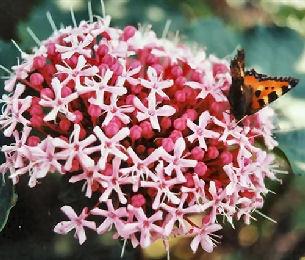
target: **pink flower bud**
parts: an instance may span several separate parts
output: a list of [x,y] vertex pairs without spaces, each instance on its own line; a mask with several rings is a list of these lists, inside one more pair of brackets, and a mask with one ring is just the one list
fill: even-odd
[[146,149],[144,145],[137,145],[136,148],[136,153],[142,155],[140,154],[144,154]]
[[186,96],[184,91],[182,90],[178,90],[175,94],[175,98],[177,101],[178,102],[182,103],[186,101]]
[[123,70],[123,69],[122,65],[118,62],[116,62],[110,66],[111,69],[115,75],[121,75]]
[[197,110],[191,109],[186,109],[188,110],[184,113],[183,118],[188,119],[192,120],[190,121],[195,121],[197,119],[198,115],[199,114],[195,111]]
[[192,75],[191,76],[191,80],[193,81],[200,82],[202,78],[202,77],[201,73],[197,71],[193,71]]
[[185,176],[186,180],[187,180],[185,184],[183,185],[185,186],[189,188],[190,188],[194,187],[194,183],[193,174],[189,173],[186,173]]
[[233,161],[233,157],[232,153],[231,153],[228,151],[223,151],[220,155],[220,160],[222,164],[227,165],[225,164],[229,164]]
[[151,66],[156,70],[158,76],[162,75],[160,74],[163,73],[164,69],[162,65],[158,64],[155,64]]
[[205,154],[203,149],[198,146],[197,146],[193,148],[191,152],[193,159],[200,161],[204,158],[204,154]]
[[155,148],[151,147],[147,149],[147,153],[150,154],[152,154],[155,150]]
[[130,138],[134,141],[141,138],[142,134],[142,128],[140,126],[136,125],[135,125],[131,127],[130,130]]
[[42,99],[43,98],[45,97],[50,99],[54,99],[55,97],[53,90],[49,88],[44,88],[40,91],[40,95]]
[[140,67],[141,67],[141,62],[137,60],[132,60],[132,61],[129,66],[129,69],[134,69]]
[[219,63],[215,63],[213,66],[213,75],[216,76],[218,74],[222,74],[228,72],[228,68],[225,64]]
[[47,47],[47,52],[49,56],[53,56],[55,54],[56,50],[56,48],[55,43],[52,42],[48,44]]
[[30,136],[27,141],[27,143],[28,145],[33,147],[38,145],[40,142],[41,141],[39,137],[35,136]]
[[120,130],[120,126],[117,124],[113,122],[110,122],[106,127],[105,125],[104,130],[106,134],[108,137],[112,137]]
[[141,122],[140,126],[142,129],[142,136],[145,138],[151,138],[153,134],[152,126],[151,126],[150,122],[146,121],[142,121],[144,122]]
[[131,26],[126,26],[123,31],[122,39],[125,41],[126,41],[130,38],[133,37],[137,30],[135,27]]
[[39,104],[35,104],[37,105],[32,105],[32,107],[30,109],[30,115],[32,116],[36,115],[43,116],[44,114],[42,108]]
[[108,68],[109,70],[109,66],[106,64],[104,63],[98,66],[99,70],[99,74],[101,75],[105,75],[105,74],[107,70]]
[[186,82],[186,78],[182,76],[179,76],[179,77],[175,79],[175,85],[179,86],[183,86]]
[[206,164],[203,162],[198,162],[194,169],[194,171],[197,175],[201,177],[204,176],[207,171],[207,169],[208,169]]
[[63,98],[64,98],[70,95],[72,92],[71,88],[67,87],[63,87],[61,90],[61,94]]
[[102,111],[100,107],[96,105],[92,104],[90,104],[88,108],[88,114],[94,118],[96,118],[100,116]]
[[145,205],[146,201],[143,195],[141,194],[136,194],[132,196],[131,199],[131,205],[138,208],[143,207],[141,206]]
[[109,163],[107,163],[105,168],[103,172],[103,174],[107,176],[111,176],[113,173],[113,169],[111,164]]
[[113,63],[114,59],[113,58],[110,54],[105,54],[103,58],[102,57],[102,62],[110,67]]
[[183,71],[180,66],[176,65],[172,67],[171,69],[171,73],[175,79],[176,78],[177,78],[183,75]]
[[170,137],[175,143],[178,138],[183,136],[181,132],[182,131],[174,130],[173,130],[169,137]]
[[223,106],[218,102],[213,102],[210,107],[211,112],[215,115],[221,116],[223,112]]
[[206,154],[207,159],[215,159],[219,156],[219,152],[216,146],[209,146]]
[[107,45],[103,44],[99,45],[99,46],[96,52],[98,55],[103,56],[108,53],[109,50]]
[[134,102],[133,102],[135,95],[130,94],[130,95],[127,96],[125,101],[126,105],[133,105]]
[[59,123],[59,128],[63,131],[68,131],[70,129],[71,123],[68,119],[64,118],[62,118]]
[[83,120],[83,116],[82,112],[78,111],[80,110],[75,110],[77,111],[74,111],[74,115],[76,116],[76,120],[75,118],[74,123],[78,124]]
[[39,128],[42,126],[43,122],[43,117],[39,115],[35,115],[33,116],[32,116],[30,120],[32,127]]
[[[146,63],[149,65],[151,65],[157,62],[157,56],[156,58],[153,54],[149,53],[146,58]],[[163,72],[163,67],[162,70]],[[158,69],[157,72],[158,74]]]
[[174,120],[174,126],[176,130],[182,131],[186,129],[186,120],[182,118],[178,118]]
[[31,73],[30,80],[30,84],[34,86],[40,86],[44,81],[44,80],[43,76],[39,73],[33,73],[32,75]]
[[35,57],[33,60],[33,68],[36,69],[41,69],[45,66],[46,62],[46,58],[42,56],[37,56],[39,57]]
[[174,148],[174,143],[172,139],[170,138],[163,138],[162,141],[162,147],[166,150],[164,151],[171,152]]
[[162,130],[164,130],[164,131],[170,128],[172,124],[171,119],[168,117],[162,117],[160,124]]

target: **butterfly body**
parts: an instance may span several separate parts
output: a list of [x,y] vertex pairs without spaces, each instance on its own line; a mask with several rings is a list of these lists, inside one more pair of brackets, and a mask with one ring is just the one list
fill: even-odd
[[266,75],[258,73],[253,69],[249,71],[245,71],[245,56],[243,50],[239,50],[236,56],[231,62],[230,69],[231,69],[232,83],[230,88],[228,97],[231,107],[231,111],[235,118],[239,120],[248,115],[254,114],[255,113],[281,96],[297,85],[298,80],[291,77],[270,77]]

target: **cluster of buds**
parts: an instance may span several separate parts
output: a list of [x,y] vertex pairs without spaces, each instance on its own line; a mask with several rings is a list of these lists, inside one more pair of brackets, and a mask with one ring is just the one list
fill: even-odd
[[[250,222],[252,211],[263,206],[263,197],[268,191],[264,184],[265,178],[276,179],[272,156],[254,145],[261,138],[270,149],[277,143],[271,137],[272,125],[269,121],[273,113],[268,108],[244,120],[241,126],[231,114],[227,95],[231,80],[228,62],[211,55],[207,57],[203,50],[193,50],[183,44],[157,37],[150,28],[137,29],[129,25],[122,30],[110,26],[110,17],[106,16],[94,22],[83,21],[79,25],[58,30],[30,54],[23,53],[23,62],[14,68],[9,80],[5,82],[6,93],[1,100],[3,104],[0,125],[4,130],[4,135],[15,139],[14,143],[2,147],[6,160],[0,167],[2,174],[8,174],[15,185],[22,176],[29,176],[29,186],[33,187],[49,174],[68,175],[70,183],[83,182],[84,196],[89,198],[98,197],[94,208],[85,207],[79,215],[68,205],[61,208],[70,220],[58,223],[55,227],[55,232],[65,234],[73,229],[81,245],[86,240],[85,227],[102,234],[113,228],[116,238],[131,241],[133,246],[147,247],[158,238],[167,241],[170,235],[193,237],[190,247],[195,252],[200,244],[206,252],[211,252],[216,244],[214,232],[223,228],[219,221],[225,218],[232,226],[234,219],[243,219],[246,223]],[[201,216],[202,221],[196,223],[192,219],[193,214]]]

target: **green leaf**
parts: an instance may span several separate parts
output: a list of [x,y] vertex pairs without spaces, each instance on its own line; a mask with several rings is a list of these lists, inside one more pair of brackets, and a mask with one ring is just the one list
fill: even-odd
[[292,170],[294,174],[301,175],[305,173],[305,137],[304,130],[302,131],[298,130],[300,131],[294,131],[282,133],[278,133],[276,134],[279,144],[279,146],[287,155],[291,164]]
[[[17,64],[17,59],[18,55],[20,58],[20,55],[15,47],[12,43],[7,43],[0,40],[0,65],[4,66],[5,68],[10,69],[10,67]],[[1,69],[0,70],[0,77],[6,77],[10,75],[5,71]],[[1,96],[4,92],[3,84],[4,80],[2,78],[0,81],[1,86],[0,89],[0,94]]]
[[17,199],[17,195],[14,191],[14,187],[11,180],[6,177],[8,175],[3,175],[1,176],[0,177],[0,233],[3,229],[8,219],[9,214],[11,209],[16,203]]

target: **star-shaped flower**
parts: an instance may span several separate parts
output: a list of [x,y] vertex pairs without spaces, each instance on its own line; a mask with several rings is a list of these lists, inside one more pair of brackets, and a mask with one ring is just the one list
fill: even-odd
[[188,140],[192,143],[197,139],[198,139],[200,147],[205,150],[207,150],[207,146],[205,140],[205,138],[217,138],[221,135],[219,133],[211,130],[206,129],[206,128],[208,124],[211,119],[211,117],[208,111],[205,111],[200,115],[199,120],[199,124],[197,125],[193,122],[191,120],[187,120],[187,125],[193,132],[194,133],[189,136],[188,135]]
[[77,93],[73,93],[65,97],[62,96],[62,93],[63,83],[60,82],[58,78],[55,77],[52,81],[52,88],[54,92],[54,99],[52,99],[47,96],[43,95],[41,100],[39,102],[40,106],[47,107],[51,108],[51,111],[44,117],[44,121],[49,121],[56,120],[58,113],[62,113],[62,114],[66,115],[69,120],[74,121],[76,117],[75,116],[69,109],[69,103],[74,100],[78,98],[78,94]]
[[189,154],[186,154],[183,156],[186,146],[184,139],[185,138],[179,137],[175,143],[174,148],[174,155],[171,155],[164,150],[164,151],[161,156],[168,164],[165,168],[165,173],[170,176],[172,176],[173,172],[175,172],[178,180],[183,182],[186,181],[186,180],[183,174],[182,170],[186,168],[192,168],[196,166],[197,162],[196,160],[189,159],[185,159],[185,157]]
[[74,158],[76,157],[82,165],[82,166],[86,168],[90,168],[94,166],[94,161],[87,155],[90,154],[90,150],[86,149],[85,148],[95,142],[97,138],[92,134],[87,137],[83,140],[80,140],[80,127],[77,123],[76,125],[75,123],[73,132],[71,133],[69,142],[67,142],[60,138],[54,138],[53,141],[54,145],[58,148],[62,148],[63,150],[57,153],[57,156],[62,159],[67,161],[66,162],[64,166],[64,169],[68,171],[72,168],[72,163]]
[[137,118],[140,122],[146,119],[149,119],[151,123],[153,129],[156,129],[160,131],[160,126],[158,121],[158,117],[172,116],[176,111],[172,106],[166,105],[165,105],[161,107],[157,107],[155,94],[151,92],[148,97],[148,107],[145,107],[138,97],[134,97],[134,105],[138,110],[137,114]]
[[59,234],[66,234],[72,230],[73,229],[75,229],[75,233],[74,236],[78,239],[80,244],[82,244],[85,242],[86,238],[84,227],[87,227],[94,230],[96,229],[96,225],[95,222],[86,220],[88,216],[88,208],[84,208],[81,214],[78,217],[77,215],[73,209],[69,206],[63,206],[61,209],[64,213],[70,220],[68,221],[63,221],[57,224],[54,228],[54,232],[58,233]]
[[116,156],[123,160],[127,160],[128,158],[126,154],[121,151],[122,149],[126,149],[120,144],[120,141],[127,137],[129,134],[129,128],[125,127],[119,130],[113,137],[109,138],[107,137],[99,126],[96,126],[93,130],[100,142],[100,145],[93,147],[87,148],[86,147],[85,152],[90,153],[96,152],[100,152],[100,158],[98,162],[100,168],[104,170],[106,163],[109,154]]
[[162,76],[158,77],[157,72],[153,67],[148,67],[147,72],[147,74],[148,80],[144,79],[141,79],[141,84],[146,88],[150,89],[151,93],[157,94],[164,98],[168,98],[168,97],[163,90],[164,89],[171,87],[173,84],[173,80],[162,80]]
[[75,68],[73,68],[69,67],[66,63],[66,67],[58,64],[56,67],[58,74],[62,74],[67,75],[65,79],[62,83],[63,86],[71,80],[75,81],[75,86],[76,88],[80,86],[81,86],[81,77],[92,77],[96,75],[99,71],[99,69],[95,66],[91,66],[87,64],[87,62],[86,58],[82,55],[81,54],[78,58],[77,64],[76,64]]
[[218,224],[203,224],[201,228],[193,227],[191,233],[191,234],[195,235],[190,245],[193,252],[196,252],[198,248],[199,244],[201,244],[201,246],[206,252],[211,253],[216,245],[215,240],[211,237],[212,233],[213,233],[223,228],[222,227],[222,226]]

